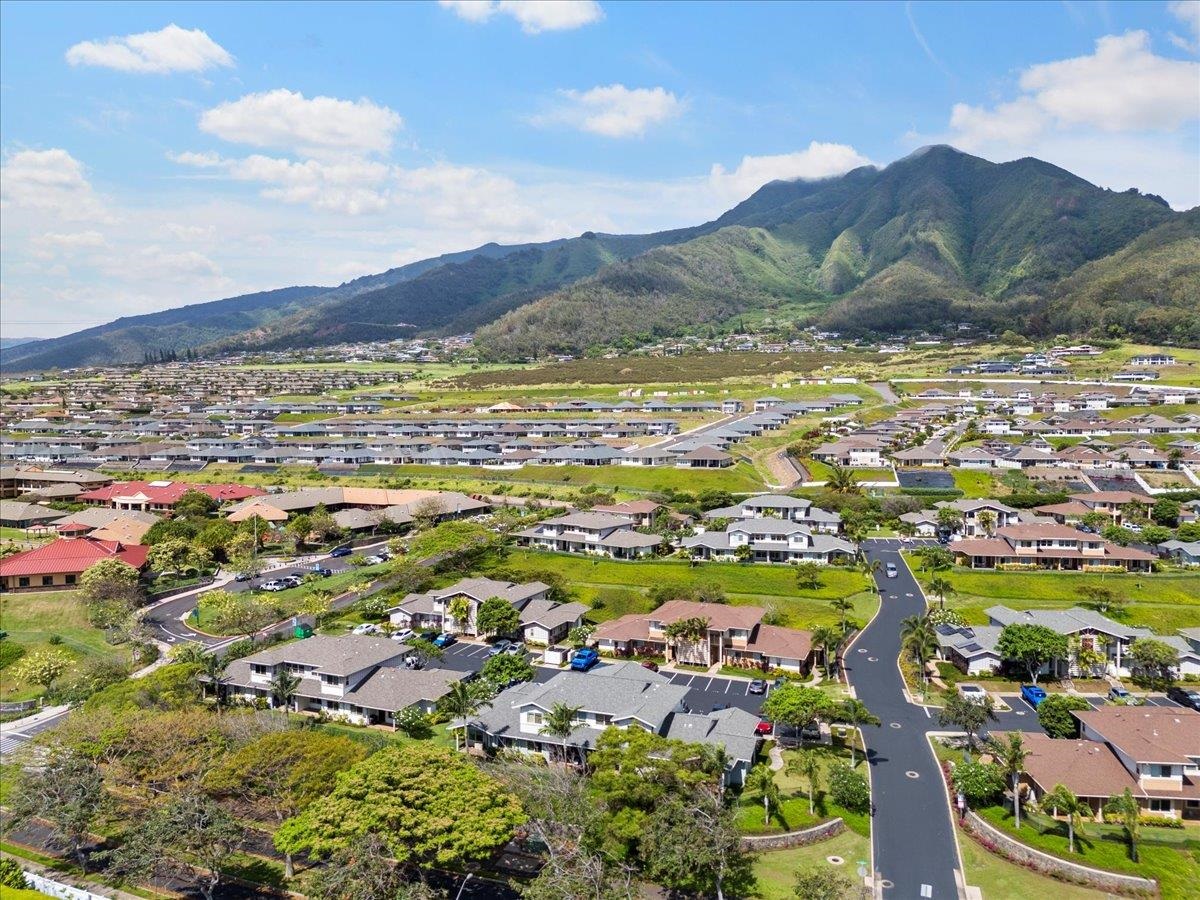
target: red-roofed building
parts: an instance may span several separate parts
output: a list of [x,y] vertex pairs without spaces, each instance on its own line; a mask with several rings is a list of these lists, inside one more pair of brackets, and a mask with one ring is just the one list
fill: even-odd
[[181,497],[190,490],[202,492],[221,504],[265,495],[267,491],[246,485],[228,483],[216,484],[188,483],[168,481],[132,481],[116,483],[82,493],[76,498],[81,502],[116,509],[150,512],[170,512]]
[[117,541],[101,540],[88,537],[61,538],[40,547],[12,555],[0,560],[0,590],[24,590],[69,588],[77,584],[79,575],[95,563],[104,559],[115,558],[139,570],[145,567],[149,548],[142,545],[126,545]]

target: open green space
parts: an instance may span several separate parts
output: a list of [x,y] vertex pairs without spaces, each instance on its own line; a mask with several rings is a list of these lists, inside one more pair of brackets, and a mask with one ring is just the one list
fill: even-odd
[[996,479],[987,471],[953,468],[951,472],[954,480],[954,486],[963,492],[964,497],[971,499],[988,497],[996,495],[998,491]]
[[[84,607],[73,591],[6,593],[0,596],[0,629],[9,632],[5,640],[20,644],[28,653],[52,647],[63,652],[77,662],[92,658],[114,658],[126,662],[130,658],[127,647],[107,644],[103,631],[89,625]],[[35,698],[45,693],[40,686],[13,679],[7,667],[0,671],[0,699],[11,702]]]
[[967,835],[958,835],[967,885],[978,887],[986,900],[1028,900],[1035,897],[1053,896],[1058,900],[1102,900],[1110,895],[1103,892],[1072,884],[1041,875],[989,852]]
[[[1173,634],[1180,628],[1200,626],[1200,574],[1174,573],[1131,574],[1102,574],[1067,572],[1012,572],[955,568],[936,574],[952,583],[955,592],[946,599],[946,606],[959,610],[971,624],[987,624],[987,607],[1001,603],[1015,609],[1063,609],[1084,603],[1079,590],[1087,586],[1103,587],[1129,602],[1121,617],[1128,624],[1152,628],[1161,634]],[[919,568],[920,560],[910,556],[908,563],[924,586],[933,575]]]
[[[757,882],[758,896],[766,900],[795,900],[794,884],[797,871],[815,868],[833,868],[858,888],[859,882],[856,872],[859,860],[870,866],[871,848],[869,839],[847,829],[835,837],[806,846],[760,853],[754,858],[753,869]],[[829,857],[841,858],[843,862],[836,866],[827,861]]]
[[[821,766],[817,793],[814,801],[814,813],[809,813],[808,784],[804,777],[787,772],[787,763],[796,757],[796,751],[783,751],[785,768],[775,773],[775,783],[780,788],[781,802],[771,808],[769,821],[765,820],[761,797],[747,791],[738,799],[738,821],[740,830],[747,834],[778,834],[804,829],[839,816],[845,821],[847,828],[865,837],[870,835],[870,821],[866,814],[850,811],[839,806],[828,797],[829,770],[835,765],[849,765],[849,753],[839,748],[817,747],[814,749]],[[856,756],[855,771],[868,778],[865,756],[859,752]]]
[[601,621],[631,612],[648,612],[647,591],[654,586],[666,584],[688,585],[713,583],[721,587],[732,604],[775,607],[784,626],[809,628],[837,622],[839,615],[828,602],[834,598],[849,597],[855,605],[849,616],[863,622],[873,615],[877,601],[864,576],[856,571],[831,566],[822,570],[820,587],[799,589],[793,567],[711,562],[694,565],[687,560],[671,559],[621,561],[529,550],[516,550],[491,567],[516,574],[550,572],[560,575],[576,592],[582,602],[593,603],[598,596],[606,600],[602,608],[594,610],[591,618]]

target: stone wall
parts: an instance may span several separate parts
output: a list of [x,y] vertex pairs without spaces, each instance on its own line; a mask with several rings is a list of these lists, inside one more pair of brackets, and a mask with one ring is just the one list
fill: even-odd
[[1137,896],[1158,895],[1158,885],[1155,880],[1101,870],[1065,860],[1030,847],[996,828],[973,812],[968,812],[964,824],[966,829],[986,847],[1013,861],[1043,874],[1110,892]]
[[843,819],[839,817],[807,829],[776,835],[746,836],[742,838],[742,845],[745,849],[757,851],[767,851],[784,849],[807,845],[828,839],[842,832],[845,827]]

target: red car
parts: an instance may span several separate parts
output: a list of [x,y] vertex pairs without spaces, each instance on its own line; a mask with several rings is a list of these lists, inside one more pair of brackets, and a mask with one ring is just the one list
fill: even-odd
[[755,726],[755,734],[761,736],[771,735],[773,732],[773,722],[766,720],[762,720]]

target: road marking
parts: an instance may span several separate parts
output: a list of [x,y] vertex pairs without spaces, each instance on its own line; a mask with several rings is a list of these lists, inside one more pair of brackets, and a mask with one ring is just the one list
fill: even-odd
[[688,678],[687,685],[690,688],[696,677],[697,676],[693,675]]
[[899,729],[902,727],[900,723],[897,722],[893,722],[888,726],[894,729]]
[[726,686],[725,693],[727,693],[734,682],[731,680],[726,680]]
[[933,894],[932,885],[923,883],[920,888],[920,896],[923,898],[932,898]]
[[930,710],[928,706],[925,706],[924,708],[923,706],[924,712],[927,718],[931,718],[931,715]]
[[707,685],[703,689],[704,691],[708,691],[711,689],[714,679],[710,677]]

